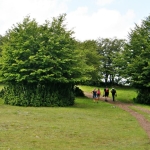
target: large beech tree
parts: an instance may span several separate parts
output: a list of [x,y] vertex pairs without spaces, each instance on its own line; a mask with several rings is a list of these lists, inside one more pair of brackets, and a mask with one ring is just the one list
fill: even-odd
[[79,50],[76,50],[76,43],[73,37],[73,31],[67,30],[64,24],[65,14],[63,14],[56,18],[53,18],[52,22],[46,20],[43,25],[39,25],[33,18],[31,21],[30,17],[26,17],[23,22],[13,26],[5,35],[5,40],[1,46],[2,52],[2,60],[1,69],[2,71],[1,76],[3,80],[7,85],[4,90],[4,99],[6,104],[26,106],[68,106],[74,104],[74,85],[79,82],[87,80],[89,78],[86,73],[90,71],[91,67],[87,66],[85,62],[85,56],[81,54]]
[[126,63],[126,64],[123,65],[126,66],[125,73],[131,80],[131,82],[138,92],[138,95],[136,99],[134,100],[137,102],[146,104],[150,104],[150,61],[150,16],[143,20],[141,25],[138,25],[136,24],[134,29],[129,33],[129,41],[124,52],[122,57]]

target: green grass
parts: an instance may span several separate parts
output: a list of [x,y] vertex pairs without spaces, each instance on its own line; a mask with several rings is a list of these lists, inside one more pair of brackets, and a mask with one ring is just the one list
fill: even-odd
[[5,150],[11,149],[32,150],[91,150],[95,149],[100,150],[134,150],[132,149],[141,150],[150,149],[149,139],[144,131],[139,125],[134,117],[119,108],[112,105],[108,103],[103,102],[95,103],[90,99],[86,98],[76,98],[74,107],[57,108],[59,107],[48,108],[44,107],[37,108],[33,107],[22,107],[10,106],[2,104],[0,106],[0,149]]
[[[150,150],[150,143],[147,135],[143,129],[140,126],[135,118],[125,111],[111,104],[101,101],[98,103],[94,103],[92,99],[84,98],[76,98],[74,106],[70,107],[21,107],[5,105],[4,106],[2,98],[0,101],[0,150],[6,150],[10,149],[19,150],[135,150]],[[82,88],[90,92],[92,91],[93,87],[88,87],[82,86]],[[122,93],[121,89],[118,89],[118,94]],[[126,93],[130,94],[130,90]]]

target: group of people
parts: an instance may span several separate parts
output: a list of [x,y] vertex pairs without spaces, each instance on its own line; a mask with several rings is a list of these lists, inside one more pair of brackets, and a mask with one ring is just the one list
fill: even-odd
[[[96,88],[92,91],[93,95],[93,100],[97,102],[100,100],[101,92],[99,88],[98,89],[97,91]],[[109,88],[105,87],[107,88],[104,88],[103,95],[104,98],[105,96],[105,101],[109,101],[107,99],[109,96]],[[112,88],[111,91],[112,96],[112,100],[115,101],[115,96],[117,96],[117,93],[115,88]]]

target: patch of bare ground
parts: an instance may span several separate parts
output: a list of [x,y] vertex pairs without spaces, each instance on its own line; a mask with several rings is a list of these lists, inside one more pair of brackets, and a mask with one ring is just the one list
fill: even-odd
[[[140,125],[146,132],[150,140],[150,122],[141,114],[137,112],[130,108],[130,106],[133,106],[134,104],[125,103],[117,101],[113,102],[111,98],[107,98],[107,102],[112,104],[128,112],[133,116],[136,118]],[[140,107],[135,107],[141,111],[145,112],[146,113],[150,114],[150,111],[142,108]],[[92,93],[84,92],[85,96],[89,98],[92,98]],[[101,102],[102,101],[105,101],[105,98],[104,97],[100,97]]]

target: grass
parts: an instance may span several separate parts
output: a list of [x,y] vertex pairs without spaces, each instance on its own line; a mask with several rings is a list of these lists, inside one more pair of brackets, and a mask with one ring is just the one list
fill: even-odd
[[21,107],[11,106],[3,105],[5,104],[0,105],[0,145],[0,149],[6,150],[10,149],[33,150],[58,150],[62,149],[67,150],[91,150],[95,149],[102,150],[127,150],[125,149],[131,150],[135,149],[140,150],[149,149],[150,147],[147,135],[146,134],[134,118],[124,111],[110,104],[102,102],[97,103],[93,103],[92,100],[85,98],[77,98],[73,107],[59,108],[58,107],[50,108]]
[[75,101],[75,105],[71,107],[20,107],[14,106],[4,105],[1,99],[0,106],[0,150],[6,150],[10,149],[19,150],[94,150],[134,150],[132,149],[141,150],[146,150],[150,149],[150,143],[147,135],[143,129],[139,125],[136,119],[129,114],[125,111],[108,103],[103,102],[95,103],[90,99],[86,98],[81,98],[77,97]]

